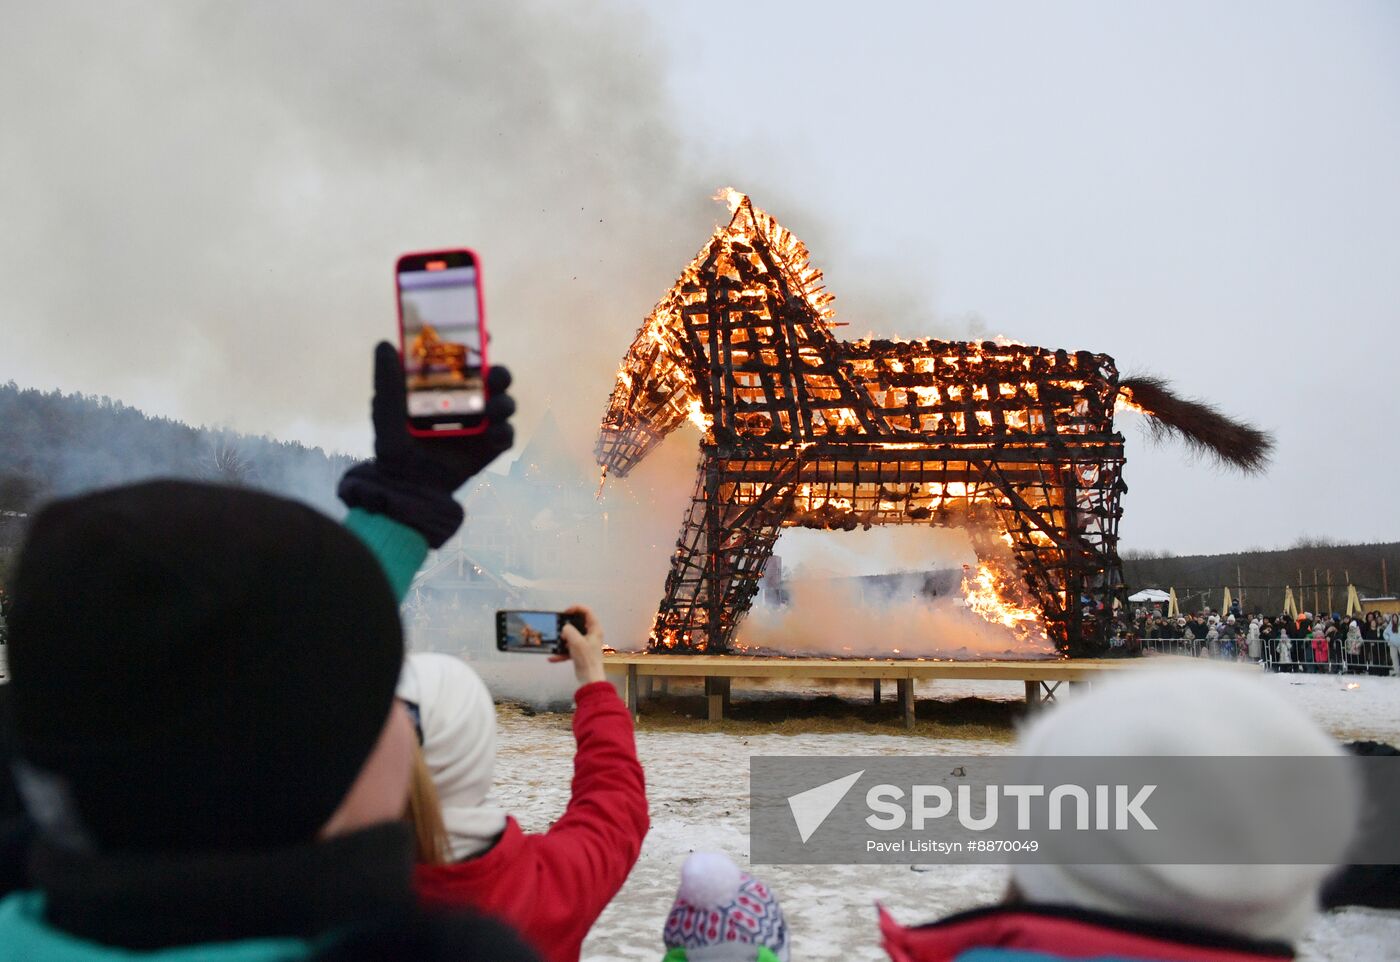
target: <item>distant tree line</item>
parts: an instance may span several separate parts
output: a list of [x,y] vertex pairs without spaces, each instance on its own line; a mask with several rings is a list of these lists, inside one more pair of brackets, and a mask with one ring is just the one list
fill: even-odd
[[144,479],[170,477],[253,487],[296,498],[329,512],[339,512],[334,493],[338,478],[353,459],[296,443],[242,434],[225,429],[196,427],[164,417],[154,417],[107,397],[23,389],[12,381],[0,386],[0,573],[23,532],[26,517],[53,498]]

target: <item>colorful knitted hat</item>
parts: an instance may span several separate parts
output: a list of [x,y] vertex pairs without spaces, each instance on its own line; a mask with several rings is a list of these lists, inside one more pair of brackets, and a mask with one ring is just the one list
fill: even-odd
[[756,960],[789,961],[789,933],[777,898],[763,882],[745,873],[725,854],[714,852],[695,852],[688,857],[681,870],[681,882],[675,902],[665,924],[663,934],[667,962],[752,962]]

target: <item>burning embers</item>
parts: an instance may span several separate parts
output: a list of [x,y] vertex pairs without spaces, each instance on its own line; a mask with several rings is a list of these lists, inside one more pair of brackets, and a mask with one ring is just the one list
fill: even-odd
[[[1061,652],[1092,653],[1106,641],[1106,613],[1123,594],[1116,549],[1123,452],[1112,418],[1123,386],[1158,420],[1218,454],[1221,426],[1247,431],[1200,405],[1187,409],[1158,382],[1146,378],[1122,384],[1108,355],[1039,348],[1005,342],[836,340],[832,333],[831,299],[800,241],[740,193],[727,191],[733,216],[710,239],[647,318],[622,362],[598,439],[597,458],[604,469],[622,477],[679,423],[689,420],[702,431],[700,467],[652,633],[652,647],[682,651],[727,651],[782,527],[841,529],[887,524],[959,525],[983,532],[1004,562],[979,549],[982,564],[970,580],[969,607],[991,620],[1028,633],[1038,621]],[[1249,467],[1249,457],[1225,457]]]

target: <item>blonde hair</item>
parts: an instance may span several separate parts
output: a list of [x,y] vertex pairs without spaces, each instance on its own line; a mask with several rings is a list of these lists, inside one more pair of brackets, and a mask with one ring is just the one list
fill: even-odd
[[404,817],[413,829],[415,848],[415,859],[419,864],[438,865],[451,863],[451,846],[443,818],[440,800],[422,752],[421,746],[415,745],[409,798]]

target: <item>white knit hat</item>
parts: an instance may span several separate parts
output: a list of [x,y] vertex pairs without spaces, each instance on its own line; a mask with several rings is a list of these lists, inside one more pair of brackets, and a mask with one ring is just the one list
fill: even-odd
[[[1337,860],[1342,857],[1359,818],[1359,787],[1346,779],[1308,787],[1321,800],[1315,820],[1296,826],[1260,826],[1259,793],[1244,773],[1237,779],[1214,779],[1194,787],[1208,816],[1196,826],[1225,858],[1236,857],[1242,864],[1190,865],[1132,864],[1109,865],[1019,864],[1012,867],[1013,883],[1030,903],[1071,905],[1130,917],[1189,924],[1256,939],[1295,942],[1316,910],[1318,889],[1332,865],[1243,864],[1268,861],[1278,831],[1317,832],[1320,822],[1335,831]],[[1223,667],[1195,666],[1143,670],[1111,681],[1044,714],[1021,734],[1018,751],[1032,768],[1036,758],[1060,756],[1340,756],[1344,752],[1305,712],[1285,697],[1278,680]]]
[[505,828],[507,818],[501,809],[486,804],[492,783],[496,748],[496,714],[491,694],[475,671],[456,657],[435,653],[413,653],[408,656],[399,679],[397,697],[418,706],[423,755],[439,797],[454,862],[486,850]]

